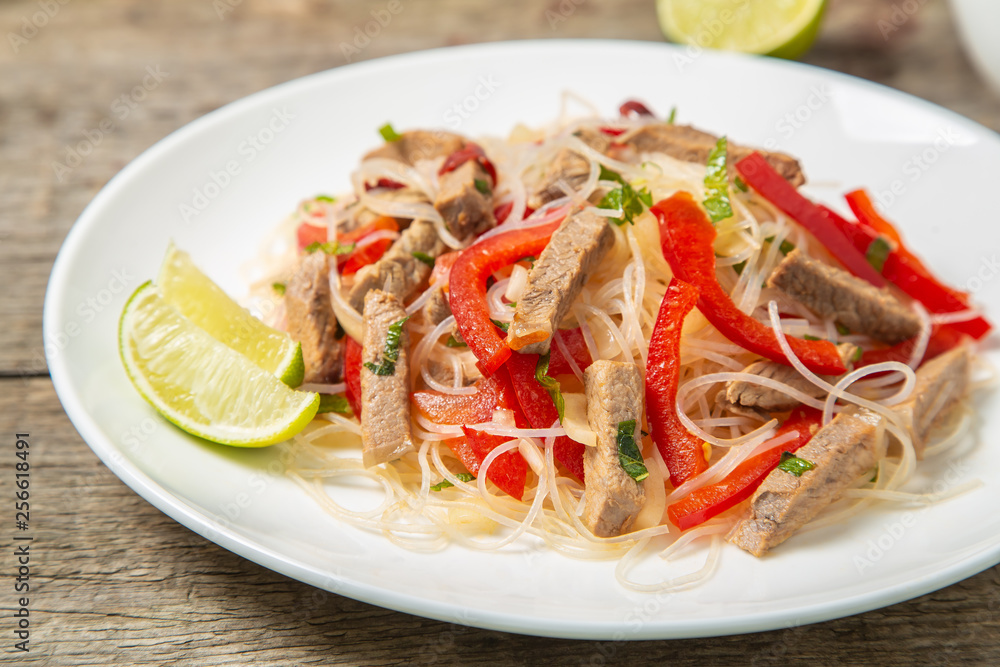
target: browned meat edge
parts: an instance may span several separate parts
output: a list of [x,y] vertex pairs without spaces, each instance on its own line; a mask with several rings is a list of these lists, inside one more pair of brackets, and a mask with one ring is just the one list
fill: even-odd
[[387,142],[378,148],[365,155],[364,159],[383,158],[396,160],[411,165],[422,160],[428,160],[447,156],[464,147],[466,141],[461,136],[443,131],[412,130],[402,133],[397,141]]
[[920,332],[921,322],[916,313],[902,304],[886,289],[879,289],[845,271],[808,257],[796,248],[781,262],[768,279],[768,286],[778,288],[822,317],[833,319],[855,333],[860,333],[890,344],[895,344],[914,337]]
[[[460,240],[483,233],[494,226],[492,183],[486,171],[476,161],[470,161],[440,177],[440,191],[434,202],[434,206],[444,219],[449,231]],[[477,185],[477,181],[484,186],[485,193]]]
[[[565,196],[565,191],[557,185],[560,181],[570,188],[575,190],[586,181],[590,173],[590,160],[571,149],[567,148],[559,151],[547,168],[528,200],[528,206],[537,209],[548,202]],[[588,146],[599,152],[603,153],[608,150],[610,143],[608,136],[598,130],[583,128],[574,134]]]
[[368,467],[394,460],[413,448],[410,426],[409,375],[408,358],[409,338],[404,326],[400,342],[399,354],[393,375],[379,376],[366,367],[365,363],[380,364],[385,351],[387,334],[390,326],[406,317],[405,311],[399,301],[392,295],[376,289],[368,292],[364,300],[364,320],[365,328],[362,345],[361,390],[361,425],[363,465]]
[[286,286],[285,298],[288,332],[290,336],[301,344],[305,370],[304,383],[338,383],[342,377],[343,359],[341,342],[336,339],[337,323],[331,304],[331,290],[329,282],[329,256],[322,252],[314,252],[303,256],[299,267]]
[[587,447],[584,454],[584,472],[587,483],[583,522],[596,536],[607,537],[619,535],[628,530],[643,506],[645,498],[643,483],[634,481],[622,468],[618,454],[617,435],[619,422],[634,420],[641,425],[642,395],[642,383],[640,371],[634,364],[602,360],[593,363],[584,373],[584,377],[589,425],[598,437],[596,447]]
[[417,287],[429,277],[432,269],[412,254],[416,252],[423,253],[435,259],[445,248],[432,222],[420,220],[414,222],[405,230],[380,260],[358,271],[348,297],[349,304],[360,312],[366,295],[372,289],[383,289],[403,301],[413,294]]
[[934,425],[942,420],[968,391],[971,363],[971,349],[966,345],[962,345],[923,364],[916,372],[917,379],[915,387],[909,399],[895,406],[894,410],[903,415],[911,426],[915,451],[919,459],[923,457],[926,437]]
[[584,284],[614,243],[614,234],[605,218],[592,212],[582,211],[569,216],[556,231],[529,273],[527,285],[517,304],[508,333],[508,342],[512,348],[524,353],[543,354],[549,350],[551,335],[565,316]]

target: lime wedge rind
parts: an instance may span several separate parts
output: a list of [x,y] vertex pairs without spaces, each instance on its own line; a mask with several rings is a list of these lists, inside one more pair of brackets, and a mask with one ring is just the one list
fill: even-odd
[[658,16],[662,31],[672,41],[699,47],[738,51],[791,59],[799,57],[808,50],[817,36],[827,0],[782,0],[778,2],[759,3],[746,0],[657,0]]
[[195,266],[187,253],[177,248],[171,242],[156,281],[161,296],[182,315],[226,346],[242,354],[263,369],[271,372],[289,386],[295,387],[301,384],[304,376],[304,364],[300,344],[292,340],[289,336],[266,325],[237,303]]
[[160,414],[186,432],[216,443],[245,447],[262,447],[286,440],[303,429],[315,417],[320,401],[319,394],[295,391],[239,353],[227,347],[185,318],[163,299],[150,281],[138,288],[125,306],[119,326],[119,350],[126,372],[137,390]]

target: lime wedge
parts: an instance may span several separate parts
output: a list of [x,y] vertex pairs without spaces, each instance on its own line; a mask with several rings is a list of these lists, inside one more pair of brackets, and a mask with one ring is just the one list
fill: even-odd
[[119,348],[126,371],[139,393],[167,419],[189,433],[217,443],[245,447],[260,447],[286,440],[303,429],[316,414],[320,399],[318,394],[293,390],[241,354],[224,345],[181,315],[161,297],[150,281],[138,288],[126,305],[120,321]]
[[267,326],[234,301],[219,287],[193,264],[188,254],[171,244],[168,249],[156,282],[163,299],[185,317],[223,344],[245,356],[261,368],[271,372],[292,388],[298,386],[303,381],[304,367],[301,346],[286,334]]
[[785,58],[795,58],[803,54],[812,44],[818,32],[826,0],[775,0],[767,2],[748,0],[656,0],[661,28],[666,36],[674,42],[709,48],[770,55]]

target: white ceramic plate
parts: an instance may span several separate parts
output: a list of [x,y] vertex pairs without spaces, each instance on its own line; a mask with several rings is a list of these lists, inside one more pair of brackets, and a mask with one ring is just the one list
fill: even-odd
[[595,41],[502,43],[418,53],[345,67],[284,84],[222,108],[176,132],[140,156],[105,187],[74,225],[57,259],[46,298],[44,326],[49,365],[58,395],[83,438],[116,474],[151,503],[192,530],[246,558],[309,584],[377,605],[453,622],[515,632],[577,638],[673,638],[751,632],[830,619],[894,603],[946,586],[1000,561],[1000,451],[990,439],[1000,428],[999,393],[980,399],[984,444],[969,452],[923,465],[914,489],[946,488],[978,477],[984,486],[947,503],[922,510],[881,507],[843,526],[797,535],[763,560],[727,546],[717,575],[700,587],[667,597],[630,593],[614,583],[613,564],[571,561],[527,543],[498,553],[476,553],[454,547],[435,555],[414,554],[330,518],[278,471],[273,450],[242,450],[198,442],[161,421],[131,387],[115,350],[117,318],[129,293],[154,274],[171,237],[232,294],[244,294],[237,268],[255,253],[260,240],[303,196],[349,189],[348,175],[363,152],[380,141],[375,128],[389,120],[398,128],[445,127],[469,134],[505,134],[517,121],[543,125],[558,115],[561,90],[576,91],[612,116],[621,100],[638,97],[663,114],[676,104],[680,119],[744,142],[778,148],[802,158],[814,196],[843,209],[839,195],[861,184],[879,193],[911,243],[950,282],[969,287],[994,319],[1000,319],[1000,230],[994,210],[1000,147],[997,135],[947,110],[867,82],[798,64],[715,53],[698,54],[660,44]]

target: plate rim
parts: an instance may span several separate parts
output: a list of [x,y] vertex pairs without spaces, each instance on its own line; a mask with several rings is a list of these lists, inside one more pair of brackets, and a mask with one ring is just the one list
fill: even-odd
[[[598,640],[640,640],[709,637],[766,631],[826,621],[886,607],[944,588],[1000,563],[1000,545],[986,548],[932,574],[853,597],[728,618],[689,620],[674,618],[662,623],[648,618],[641,629],[625,636],[623,620],[612,622],[542,618],[465,607],[406,594],[322,572],[243,537],[226,526],[219,526],[184,500],[169,493],[120,453],[111,438],[105,435],[73,390],[67,365],[69,354],[53,354],[43,345],[52,385],[69,419],[88,446],[113,473],[142,498],[185,527],[241,557],[296,580],[359,601],[423,617],[482,628],[535,636]],[[324,70],[293,79],[234,100],[174,130],[139,154],[105,184],[72,225],[60,247],[51,271],[44,298],[42,336],[46,342],[55,332],[73,253],[91,227],[99,222],[101,209],[147,167],[187,137],[265,100],[326,85],[340,77],[395,68],[399,64],[410,66],[454,59],[469,51],[480,57],[497,57],[514,49],[631,49],[682,52],[686,47],[666,43],[616,39],[532,39],[450,46],[392,55]],[[866,79],[808,64],[765,57],[705,50],[699,57],[717,60],[756,61],[780,69],[805,71],[875,90],[929,110],[994,141],[1000,151],[1000,134],[971,119],[911,94]]]

